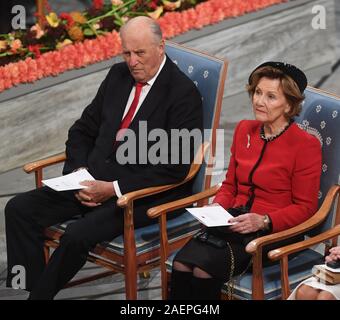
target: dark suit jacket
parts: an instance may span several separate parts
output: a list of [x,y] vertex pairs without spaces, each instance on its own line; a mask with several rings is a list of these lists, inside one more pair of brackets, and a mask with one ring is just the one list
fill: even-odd
[[[179,182],[186,176],[191,164],[154,164],[145,156],[155,142],[148,142],[146,150],[135,149],[137,164],[119,164],[116,158],[116,150],[122,145],[122,141],[114,146],[114,142],[134,81],[125,63],[114,64],[106,78],[102,83],[94,99],[84,111],[80,119],[76,121],[70,129],[66,147],[67,160],[62,173],[66,174],[80,167],[88,167],[91,174],[98,180],[111,181],[117,180],[123,194],[131,191],[153,186]],[[147,121],[147,132],[160,127],[168,133],[172,129],[197,129],[202,130],[203,125],[201,96],[192,81],[184,75],[172,61],[167,57],[165,64],[131,124],[129,128],[136,132],[136,140],[138,146],[139,134],[138,129],[140,121]],[[174,199],[181,195],[187,195],[191,193],[191,184],[189,183],[179,190],[168,192],[165,201]],[[195,154],[191,144],[191,160]],[[169,144],[169,157],[171,149]]]

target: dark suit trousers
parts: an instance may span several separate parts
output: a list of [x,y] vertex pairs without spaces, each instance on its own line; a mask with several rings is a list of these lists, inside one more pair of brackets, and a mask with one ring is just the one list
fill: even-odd
[[[81,205],[72,192],[57,192],[45,187],[21,194],[10,200],[7,204],[5,209],[8,269],[7,286],[12,288],[12,278],[16,275],[11,273],[13,266],[18,265],[24,266],[26,271],[26,290],[31,291],[30,299],[52,299],[81,268],[85,263],[89,250],[98,243],[111,240],[115,237],[123,233],[123,210],[116,206],[115,198],[95,208],[91,209]],[[68,225],[64,234],[61,238],[59,247],[53,252],[47,265],[45,263],[43,249],[44,239],[43,230],[47,227],[70,219],[78,214],[82,216],[73,223]],[[158,221],[152,221],[144,214],[138,216],[138,222],[135,218],[135,226],[139,227]]]

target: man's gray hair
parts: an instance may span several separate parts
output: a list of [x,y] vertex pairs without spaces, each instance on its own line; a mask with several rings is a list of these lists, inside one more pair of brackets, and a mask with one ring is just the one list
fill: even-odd
[[146,26],[148,26],[151,32],[154,37],[155,43],[157,44],[161,41],[163,37],[162,32],[160,26],[154,19],[147,17],[143,16],[139,16],[130,20],[125,24],[121,27],[120,32],[121,36],[123,36],[124,31],[131,25],[136,22],[141,22],[145,23]]
[[163,37],[162,32],[160,26],[155,20],[151,19],[150,24],[150,28],[158,44],[162,39]]

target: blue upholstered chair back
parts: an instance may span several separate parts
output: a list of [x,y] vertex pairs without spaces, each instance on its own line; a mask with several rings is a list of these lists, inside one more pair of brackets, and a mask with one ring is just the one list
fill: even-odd
[[[89,255],[89,260],[112,270],[125,273],[125,279],[127,298],[137,296],[136,291],[136,282],[137,272],[148,270],[157,265],[157,260],[160,260],[159,250],[160,246],[160,229],[158,224],[154,224],[143,227],[134,229],[133,237],[135,241],[135,248],[132,239],[128,243],[122,234],[111,241],[104,242],[92,250]],[[210,143],[209,155],[214,155],[215,151],[215,130],[218,125],[225,81],[227,65],[226,61],[180,46],[174,43],[168,42],[166,45],[166,53],[179,67],[196,85],[201,94],[203,102],[204,129],[213,129],[209,135],[204,135],[204,140]],[[170,242],[173,246],[172,251],[174,250],[197,230],[200,224],[195,218],[186,211],[183,214],[175,218],[169,220],[166,225],[166,233]],[[210,163],[208,158],[206,160],[201,167],[198,174],[195,178],[194,185],[194,191],[198,192],[210,186],[210,177],[206,173],[206,163]],[[67,227],[72,221],[67,222],[53,226],[47,229],[47,237],[51,239],[46,245],[54,247]]]
[[[328,191],[331,186],[340,183],[340,98],[325,92],[309,87],[305,91],[305,99],[300,116],[295,119],[299,126],[318,138],[322,146],[322,171],[319,198],[319,206],[321,204]],[[289,281],[291,289],[295,288],[301,281],[311,276],[311,272],[313,265],[323,263],[324,259],[322,254],[312,249],[308,249],[302,251],[296,256],[290,260],[288,269]],[[264,287],[265,299],[275,299],[281,297],[280,264],[276,264],[263,268]],[[246,274],[235,279],[235,288],[234,292],[237,297],[241,299],[252,299],[252,272],[247,272]],[[325,230],[329,229],[332,225],[334,217],[331,211],[326,221],[318,228],[313,230],[310,235],[317,234]]]
[[[340,97],[335,96],[310,87],[308,87],[305,92],[306,97],[303,105],[303,109],[301,115],[296,120],[302,128],[318,137],[322,146],[322,169],[319,196],[319,204],[320,206],[329,189],[332,185],[340,183]],[[327,220],[318,228],[311,233],[314,234],[329,229],[332,225],[333,219],[333,215],[329,214]]]
[[[203,109],[204,129],[207,130],[216,129],[218,125],[222,95],[224,88],[225,73],[227,66],[226,61],[196,51],[176,44],[171,42],[166,42],[166,53],[168,56],[180,69],[184,73],[195,83],[202,97]],[[194,194],[201,191],[206,187],[210,187],[206,183],[206,163],[203,163],[195,179],[194,186]],[[203,140],[211,143],[213,155],[215,146],[213,141],[215,137],[211,137],[211,130],[209,134],[205,134]]]

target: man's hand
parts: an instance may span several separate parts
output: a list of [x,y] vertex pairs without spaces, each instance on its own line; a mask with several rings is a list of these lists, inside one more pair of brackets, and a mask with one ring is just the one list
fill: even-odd
[[94,207],[100,205],[107,200],[115,196],[115,192],[114,190],[113,183],[104,181],[95,180],[93,181],[84,181],[79,184],[83,185],[88,187],[81,190],[74,195],[83,205],[90,207]]
[[236,224],[230,226],[230,230],[243,234],[245,234],[258,231],[259,230],[263,229],[264,225],[264,221],[263,216],[255,213],[247,213],[238,216],[229,220],[230,224],[236,222]]

